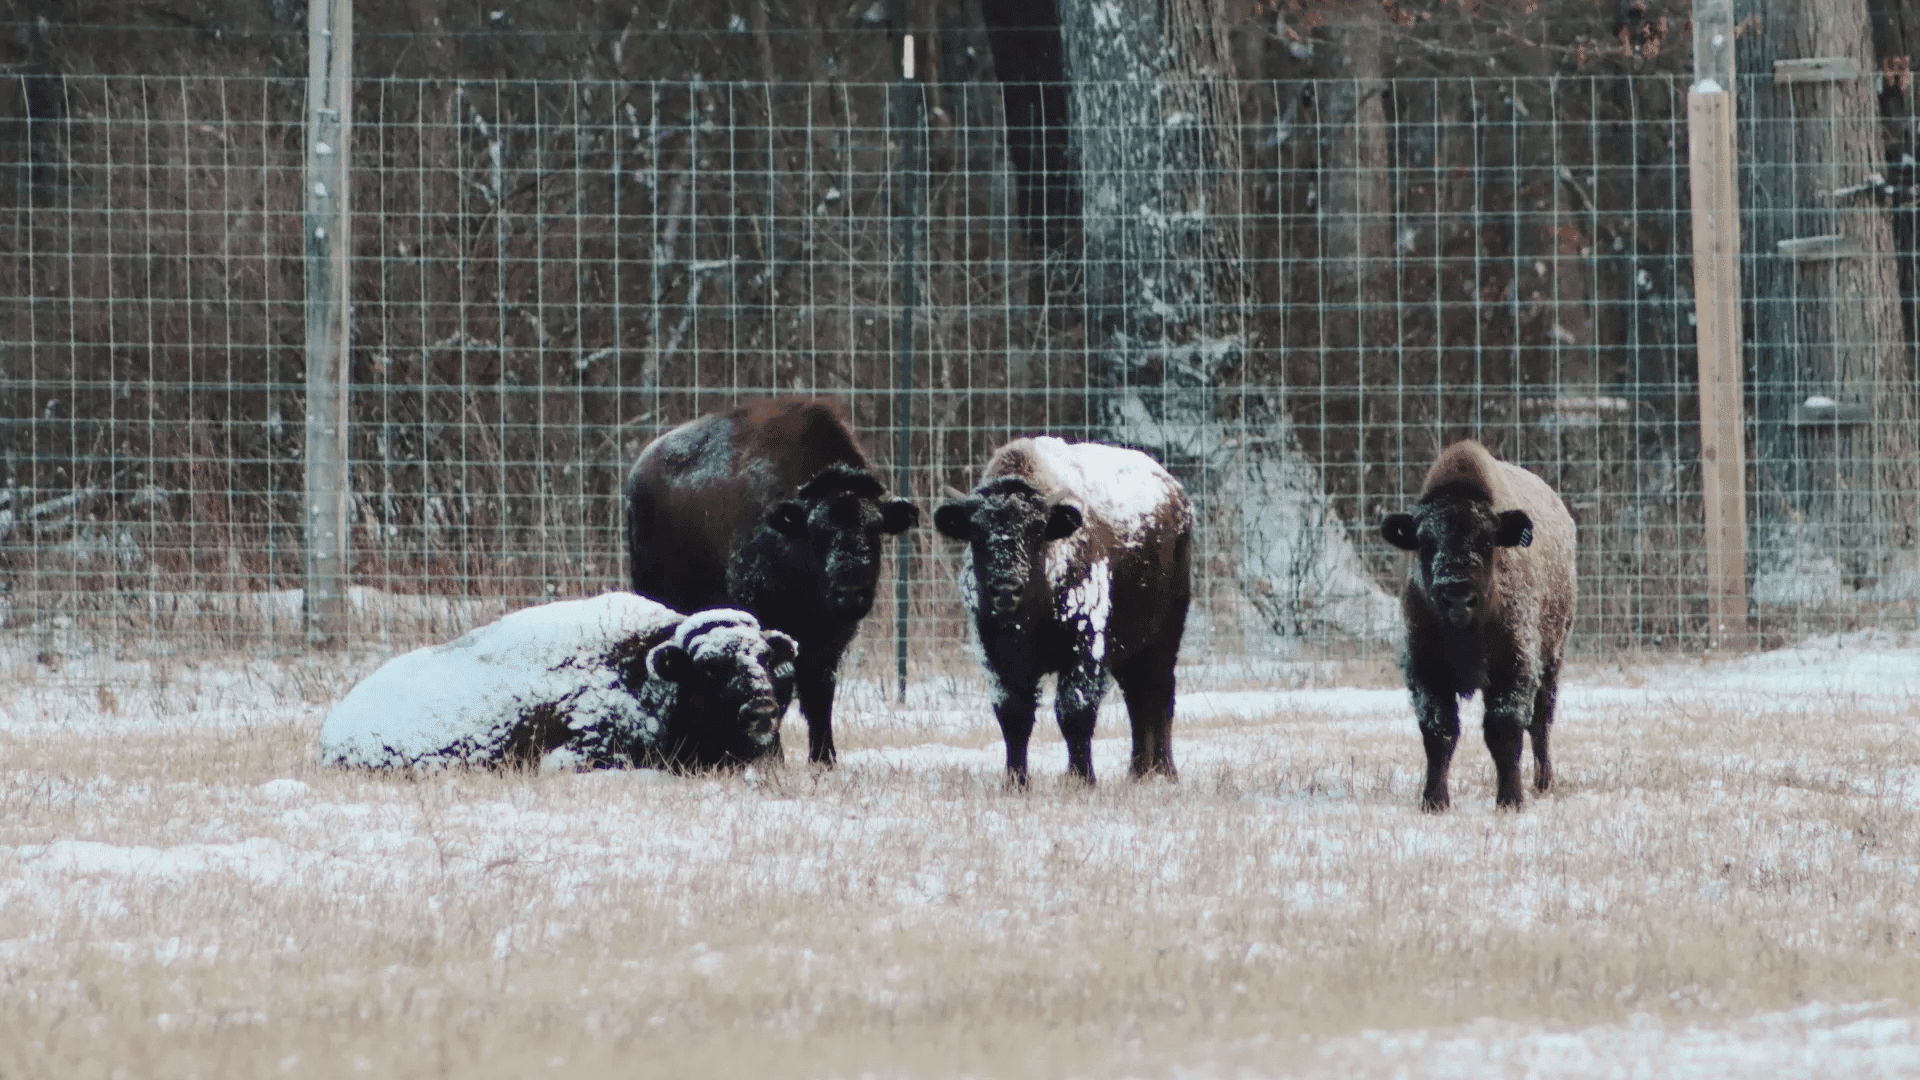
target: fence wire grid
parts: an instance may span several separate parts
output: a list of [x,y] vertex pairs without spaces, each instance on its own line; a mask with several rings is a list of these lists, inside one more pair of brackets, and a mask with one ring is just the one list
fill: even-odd
[[[978,466],[1006,438],[1036,432],[1131,441],[1163,457],[1194,495],[1201,523],[1194,637],[1209,655],[1390,654],[1401,557],[1377,538],[1378,519],[1410,503],[1435,452],[1472,435],[1555,485],[1580,526],[1579,649],[1703,647],[1707,637],[1683,80],[1615,77],[1231,83],[1232,117],[1195,136],[1169,124],[1129,139],[1214,138],[1212,190],[1231,197],[1196,206],[1189,225],[1225,242],[1232,340],[1188,338],[1117,369],[1088,285],[1099,273],[1066,98],[1058,87],[358,80],[351,140],[351,640],[387,649],[444,636],[526,603],[625,584],[621,479],[650,438],[695,415],[778,394],[828,398],[842,407],[878,468],[924,508],[978,480]],[[8,241],[0,257],[0,579],[7,627],[28,637],[84,631],[162,649],[299,648],[303,418],[302,82],[252,78],[23,77],[24,115],[0,119]],[[1746,380],[1753,616],[1765,637],[1915,621],[1913,215],[1899,182],[1793,206],[1801,175],[1839,191],[1796,133],[1821,116],[1745,119],[1742,189],[1773,182],[1791,196],[1749,214]],[[915,671],[965,664],[954,547],[923,527],[884,572],[906,575]],[[1870,237],[1867,254],[1812,261],[1777,242],[1828,233]],[[889,643],[897,615],[887,585],[866,636]],[[1862,280],[1872,309],[1864,320],[1831,316]],[[1871,150],[1911,146],[1913,131],[1875,128]]]

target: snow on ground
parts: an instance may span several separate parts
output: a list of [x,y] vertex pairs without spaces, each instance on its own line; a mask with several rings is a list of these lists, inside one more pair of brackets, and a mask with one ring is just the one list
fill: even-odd
[[1837,1005],[1816,1004],[1788,1011],[1764,1013],[1738,1024],[1671,1028],[1645,1016],[1632,1022],[1567,1030],[1541,1030],[1487,1019],[1452,1030],[1370,1031],[1322,1043],[1298,1075],[1313,1077],[1410,1075],[1467,1080],[1532,1077],[1590,1078],[1661,1077],[1688,1079],[1711,1077],[1795,1080],[1840,1077],[1907,1077],[1920,1075],[1920,1025],[1906,1005],[1892,1002]]
[[[32,979],[73,969],[88,950],[177,973],[218,958],[314,948],[288,928],[195,931],[167,924],[166,905],[201,889],[236,891],[247,907],[312,919],[343,940],[413,923],[442,940],[479,931],[497,964],[623,939],[603,926],[570,924],[568,911],[639,913],[700,937],[699,945],[630,959],[670,995],[793,962],[809,1009],[848,996],[863,1008],[951,1010],[952,1002],[916,985],[912,955],[888,960],[890,935],[939,935],[938,972],[1010,957],[1009,994],[1044,997],[1046,971],[1074,964],[1076,942],[1110,924],[1131,935],[1153,932],[1123,913],[1140,909],[1177,928],[1139,994],[1188,971],[1188,996],[1235,978],[1276,999],[1355,956],[1390,963],[1395,938],[1464,953],[1539,931],[1576,960],[1579,943],[1636,924],[1663,967],[1643,958],[1581,976],[1617,988],[1627,1019],[1573,1025],[1514,1019],[1495,1004],[1463,1023],[1378,1025],[1357,1001],[1331,1034],[1195,1036],[1169,1067],[1120,1070],[1135,1076],[1920,1076],[1920,990],[1794,974],[1824,997],[1783,1009],[1761,990],[1743,1014],[1738,978],[1681,980],[1687,949],[1804,950],[1841,972],[1903,954],[1920,919],[1920,848],[1907,826],[1920,808],[1920,645],[1910,636],[1871,632],[1820,639],[1762,655],[1572,673],[1563,693],[1555,754],[1568,788],[1517,816],[1495,815],[1478,738],[1462,739],[1450,817],[1412,811],[1420,755],[1403,689],[1301,686],[1300,670],[1272,669],[1269,690],[1257,668],[1184,670],[1173,744],[1182,784],[1126,785],[1127,725],[1115,694],[1104,708],[1093,756],[1104,785],[1089,799],[1059,785],[1066,752],[1045,711],[1033,745],[1034,792],[1014,799],[996,787],[1003,751],[980,680],[957,676],[915,684],[900,707],[878,683],[846,687],[841,768],[825,779],[794,763],[774,774],[685,779],[637,772],[513,781],[457,774],[420,783],[382,783],[317,768],[313,742],[326,709],[381,657],[185,663],[107,652],[50,666],[1,648],[0,743],[15,752],[0,777],[0,968]],[[111,755],[176,741],[205,752],[259,754],[258,765],[184,779]],[[781,928],[772,947],[727,938],[744,913],[793,910],[827,929]],[[1844,741],[1797,742],[1800,716],[1850,725]],[[1756,725],[1704,748],[1692,715]],[[1599,852],[1659,865],[1645,878],[1586,863]],[[1707,1002],[1704,1021],[1643,1010],[1654,1002]],[[50,771],[31,764],[67,740],[89,750]],[[505,882],[515,889],[499,911],[459,912]],[[1719,821],[1713,797],[1738,789],[1743,820]],[[1304,945],[1283,935],[1325,923],[1328,945]],[[834,937],[834,913],[859,913],[858,937]],[[60,828],[33,834],[36,806]],[[1219,913],[1225,896],[1255,908]]]

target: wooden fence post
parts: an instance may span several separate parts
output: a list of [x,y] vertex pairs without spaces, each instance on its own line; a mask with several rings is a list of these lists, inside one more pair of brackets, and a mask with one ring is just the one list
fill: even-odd
[[1688,96],[1692,230],[1701,442],[1702,493],[1705,513],[1711,643],[1716,647],[1744,647],[1749,641],[1739,254],[1739,212],[1736,186],[1733,12],[1731,0],[1699,0],[1694,6],[1695,82]]
[[347,294],[348,218],[348,145],[351,134],[351,0],[309,0],[309,59],[304,228],[306,261],[306,404],[303,501],[305,633],[310,644],[334,643],[345,629],[348,532],[347,400],[349,343]]

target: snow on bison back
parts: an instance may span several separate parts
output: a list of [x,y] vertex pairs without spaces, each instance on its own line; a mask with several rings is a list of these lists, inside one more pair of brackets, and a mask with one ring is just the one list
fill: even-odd
[[352,689],[328,714],[321,732],[321,758],[331,766],[432,769],[458,765],[575,768],[650,766],[684,769],[746,762],[780,753],[779,724],[792,695],[794,642],[782,633],[765,629],[746,612],[714,608],[685,616],[653,600],[622,592],[525,608],[442,645],[425,647],[394,658]]

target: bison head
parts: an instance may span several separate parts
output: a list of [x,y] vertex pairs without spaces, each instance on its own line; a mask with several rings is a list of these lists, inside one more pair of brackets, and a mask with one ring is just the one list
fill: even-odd
[[818,560],[818,571],[823,576],[827,603],[838,613],[856,618],[863,616],[872,605],[879,574],[882,535],[896,535],[919,523],[919,510],[904,499],[882,500],[884,489],[870,473],[837,464],[826,469],[798,490],[794,499],[780,502],[769,511],[767,522],[772,530],[787,539],[807,546]]
[[977,615],[994,623],[1017,624],[1025,599],[1045,570],[1042,555],[1045,543],[1070,536],[1083,525],[1081,510],[1067,503],[1052,503],[1025,479],[1005,476],[986,483],[968,498],[943,504],[935,511],[935,528],[946,537],[969,541]]
[[728,755],[747,760],[777,746],[780,724],[793,692],[796,642],[784,633],[762,627],[752,614],[720,607],[688,615],[669,639],[648,652],[645,665],[651,678],[676,684],[678,695],[673,714],[695,730],[669,731],[669,739],[711,749],[697,757],[712,761]]
[[1451,627],[1467,628],[1486,615],[1492,592],[1495,548],[1502,547],[1526,547],[1533,541],[1532,522],[1524,510],[1494,511],[1488,498],[1441,489],[1428,494],[1413,514],[1400,513],[1387,516],[1382,523],[1382,535],[1390,544],[1418,555],[1413,581],[1435,610]]

